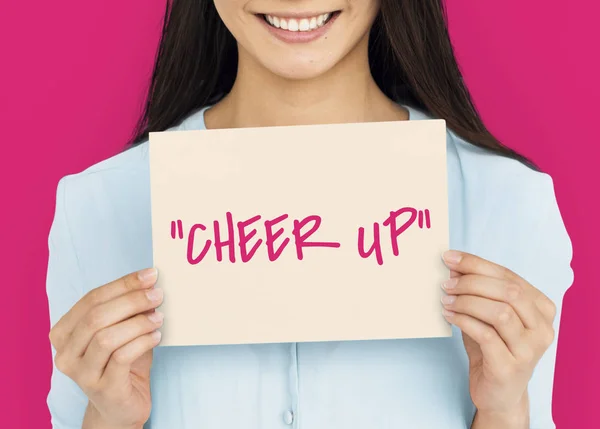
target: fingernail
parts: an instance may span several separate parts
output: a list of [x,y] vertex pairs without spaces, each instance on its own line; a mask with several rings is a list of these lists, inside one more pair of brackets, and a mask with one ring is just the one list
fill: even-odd
[[450,317],[454,316],[455,313],[451,311],[444,309],[442,309],[442,314],[446,317]]
[[458,282],[458,279],[456,278],[451,278],[442,283],[442,288],[445,289],[451,289],[455,288]]
[[147,316],[149,320],[154,323],[161,323],[164,318],[164,314],[161,312],[157,310],[154,310],[156,311]]
[[441,299],[442,303],[445,305],[450,305],[456,301],[456,296],[450,295],[444,295]]
[[153,332],[152,332],[151,336],[152,336],[154,340],[160,340],[162,333],[161,335],[161,331],[157,330]]
[[138,279],[145,284],[153,282],[156,279],[157,275],[157,270],[154,268],[148,268],[138,272]]
[[446,251],[443,256],[444,261],[450,264],[454,265],[459,264],[462,258],[462,254],[460,252],[449,250],[451,251]]
[[146,293],[147,297],[152,301],[159,301],[163,296],[163,290],[160,288],[155,288],[148,290]]

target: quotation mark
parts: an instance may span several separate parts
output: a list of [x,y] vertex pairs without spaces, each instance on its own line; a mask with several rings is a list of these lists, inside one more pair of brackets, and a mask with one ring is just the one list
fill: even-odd
[[427,229],[431,229],[430,213],[428,209],[423,210],[425,211],[419,210],[418,213],[418,224],[419,228],[423,229],[423,219],[425,216],[425,224]]
[[171,239],[175,239],[177,235],[179,239],[183,239],[183,227],[181,219],[176,221],[171,221]]

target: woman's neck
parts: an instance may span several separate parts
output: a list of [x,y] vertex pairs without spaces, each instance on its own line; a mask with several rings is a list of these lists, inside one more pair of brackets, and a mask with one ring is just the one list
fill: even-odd
[[311,80],[289,80],[276,75],[254,61],[250,55],[240,49],[238,72],[233,88],[223,99],[206,112],[205,118],[206,129],[294,125],[384,121],[408,119],[408,112],[401,106],[387,98],[376,84],[370,72],[367,54],[367,45],[363,47],[358,46],[332,69]]

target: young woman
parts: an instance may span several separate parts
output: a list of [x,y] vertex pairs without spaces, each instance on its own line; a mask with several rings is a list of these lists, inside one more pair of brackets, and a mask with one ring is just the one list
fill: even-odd
[[[55,215],[49,238],[50,254],[47,283],[52,327],[50,337],[55,365],[48,400],[54,429],[89,429],[294,428],[553,429],[551,400],[562,296],[572,283],[571,245],[555,199],[552,180],[524,158],[498,142],[484,126],[463,83],[447,33],[441,0],[173,0],[168,11],[147,105],[131,148],[59,182]],[[163,301],[162,291],[153,287],[157,274],[152,265],[147,135],[151,131],[377,121],[417,120],[444,117],[448,127],[447,137],[451,252],[443,255],[452,275],[443,286],[447,293],[440,310],[453,326],[453,338],[403,340],[193,347],[157,347],[163,316],[153,310]],[[289,312],[300,311],[289,301]]]

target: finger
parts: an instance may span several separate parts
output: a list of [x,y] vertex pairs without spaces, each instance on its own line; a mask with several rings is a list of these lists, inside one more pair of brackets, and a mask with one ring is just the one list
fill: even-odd
[[536,300],[536,305],[545,318],[545,320],[551,323],[553,322],[557,312],[557,307],[555,303],[547,296],[540,291],[540,293]]
[[450,270],[450,278],[456,278],[461,276],[464,275],[456,271],[452,270]]
[[57,369],[64,374],[70,378],[76,381],[77,376],[80,372],[80,360],[73,355],[68,353],[68,350],[64,349],[63,350],[57,351],[54,357],[54,364]]
[[469,295],[447,295],[441,298],[445,309],[458,313],[464,314],[481,321],[491,326],[495,329],[510,351],[514,356],[518,351],[518,347],[525,333],[525,329],[520,319],[512,307],[505,303],[477,296]]
[[91,340],[98,331],[120,322],[142,312],[155,308],[161,304],[163,298],[162,289],[158,288],[151,288],[153,289],[134,291],[127,294],[118,296],[112,300],[101,304],[93,308],[89,312],[75,329],[69,343],[69,350],[78,356],[83,356]]
[[517,314],[526,328],[530,329],[534,329],[540,324],[543,316],[535,302],[534,298],[534,294],[530,288],[525,288],[520,284],[477,274],[466,274],[456,278],[452,278],[442,284],[443,289],[450,295],[472,295],[510,304]]
[[97,332],[91,341],[83,357],[82,362],[83,366],[86,367],[90,377],[96,381],[100,379],[113,352],[136,338],[153,331],[157,329],[162,325],[163,319],[163,314],[158,311],[153,311],[149,314],[139,314],[122,322],[115,324]]
[[140,336],[113,352],[104,372],[103,379],[108,386],[128,378],[131,368],[131,364],[139,358],[145,353],[154,348],[160,341],[161,333],[158,329],[153,332]]
[[479,346],[486,360],[490,364],[492,368],[503,368],[505,365],[514,363],[515,360],[506,345],[497,332],[493,327],[469,315],[448,311],[444,311],[446,320],[458,327],[464,333],[474,340]]
[[50,334],[50,341],[56,350],[60,350],[64,347],[75,328],[87,313],[95,306],[111,300],[120,295],[136,290],[148,288],[155,284],[157,276],[157,272],[155,268],[151,268],[136,272],[131,273],[107,284],[93,289],[85,295],[65,314],[60,319],[52,328]]
[[456,271],[462,274],[478,274],[491,277],[519,282],[525,282],[520,277],[511,271],[504,267],[469,253],[452,250],[444,253],[443,259],[449,269]]

